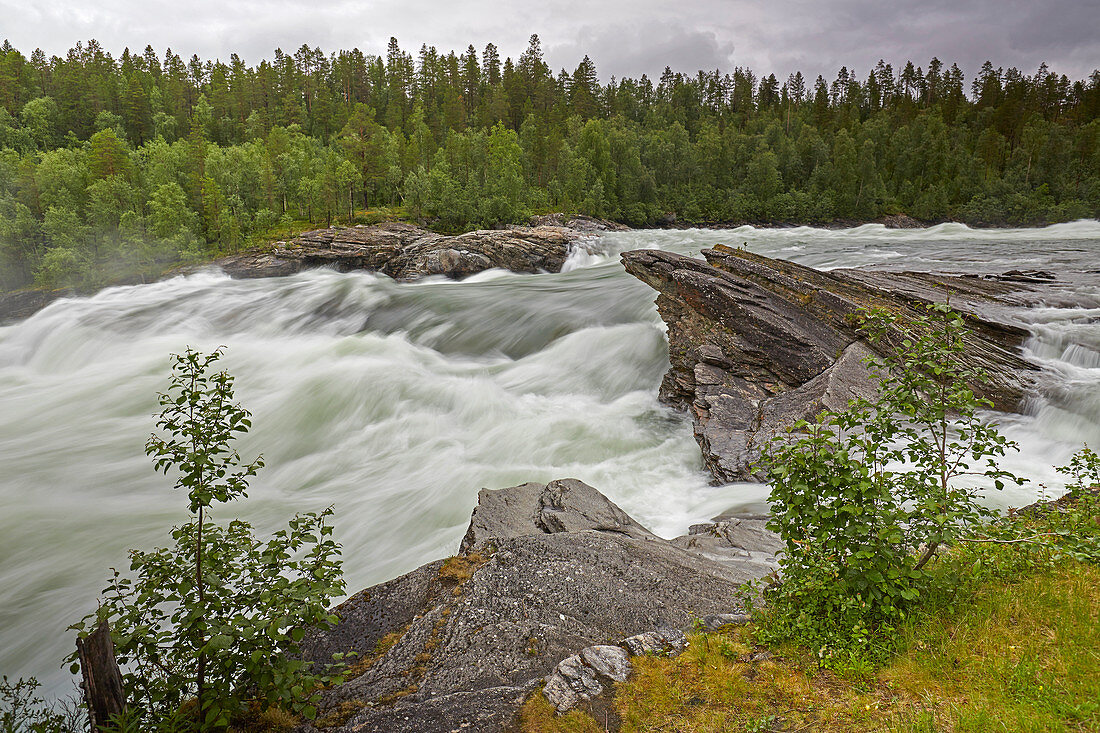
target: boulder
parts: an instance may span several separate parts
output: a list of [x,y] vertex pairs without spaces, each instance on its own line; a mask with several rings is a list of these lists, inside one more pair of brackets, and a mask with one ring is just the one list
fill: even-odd
[[571,216],[560,213],[534,216],[529,221],[531,227],[546,226],[558,226],[582,232],[597,233],[612,231],[630,231],[630,227],[612,221],[581,215]]
[[399,280],[413,280],[434,274],[459,279],[493,268],[502,268],[521,273],[559,272],[572,247],[580,239],[598,230],[581,230],[560,226],[515,227],[498,230],[479,230],[455,236],[441,235],[410,224],[396,223],[324,229],[307,232],[289,242],[275,242],[269,249],[251,251],[214,262],[233,278],[254,278],[289,275],[307,269],[328,266],[340,271],[363,270],[379,272]]
[[[483,490],[458,557],[431,563],[401,577],[357,593],[336,609],[339,625],[306,640],[305,657],[322,665],[336,653],[357,652],[345,683],[325,691],[317,726],[340,731],[504,731],[523,701],[567,661],[552,689],[575,699],[626,675],[625,655],[659,649],[673,651],[685,643],[677,630],[691,627],[694,619],[740,612],[741,585],[770,573],[770,565],[730,555],[716,560],[674,541],[657,538],[596,490],[573,478],[545,484],[527,484],[497,491]],[[755,553],[767,551],[747,533],[741,538]],[[776,546],[774,535],[764,544]]]
[[473,513],[469,527],[460,547],[460,552],[465,553],[495,538],[591,530],[613,532],[640,539],[658,539],[654,535],[635,521],[620,508],[595,489],[575,479],[564,479],[550,482],[546,485],[531,483],[500,490],[483,489],[478,495],[478,504]]
[[658,291],[657,308],[667,324],[671,367],[661,384],[660,399],[690,413],[704,460],[716,483],[750,480],[761,475],[757,465],[763,444],[801,419],[812,419],[820,410],[841,408],[853,397],[873,396],[877,386],[865,361],[882,349],[900,344],[904,336],[900,327],[885,335],[882,345],[865,342],[855,324],[859,309],[872,306],[885,307],[897,315],[902,326],[918,315],[919,305],[946,300],[962,314],[971,333],[966,340],[965,364],[989,375],[989,382],[970,385],[1002,411],[1013,411],[1033,388],[1039,366],[1022,359],[1018,348],[1029,333],[1012,315],[1020,305],[1044,297],[1051,282],[1031,272],[1001,278],[851,270],[823,271],[719,245],[702,251],[706,261],[658,250],[631,251],[621,255],[627,270]]
[[578,654],[570,656],[558,664],[553,673],[546,678],[543,694],[560,714],[574,708],[582,701],[589,701],[603,694],[606,682],[625,682],[631,671],[629,653],[618,645],[594,645],[585,648]]

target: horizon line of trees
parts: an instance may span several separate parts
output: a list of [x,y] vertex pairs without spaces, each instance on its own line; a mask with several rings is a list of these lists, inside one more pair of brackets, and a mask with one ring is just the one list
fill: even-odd
[[260,241],[281,224],[370,221],[364,210],[401,205],[407,215],[446,231],[519,222],[536,212],[558,210],[613,219],[627,224],[866,221],[899,212],[927,221],[956,219],[975,224],[1038,224],[1100,215],[1100,70],[1074,81],[1041,65],[1032,75],[986,63],[968,85],[959,67],[933,58],[923,68],[909,61],[896,69],[882,60],[864,76],[842,66],[835,79],[761,76],[744,67],[689,75],[666,69],[658,80],[623,78],[601,83],[588,55],[571,71],[551,72],[535,34],[521,56],[502,60],[494,44],[460,53],[423,45],[415,57],[391,38],[385,55],[302,47],[248,67],[235,53],[227,63],[146,50],[114,58],[93,40],[49,59],[38,49],[28,58],[6,41],[0,49],[0,289],[39,285],[87,287],[121,272],[150,272],[180,260],[201,260]]

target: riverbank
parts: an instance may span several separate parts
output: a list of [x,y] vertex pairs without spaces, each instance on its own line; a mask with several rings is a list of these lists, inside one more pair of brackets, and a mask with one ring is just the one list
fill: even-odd
[[[235,278],[258,278],[282,276],[325,266],[343,272],[358,270],[383,273],[399,281],[410,281],[437,274],[457,280],[494,268],[523,273],[559,272],[577,241],[605,232],[626,230],[619,224],[589,217],[554,214],[534,217],[527,225],[473,231],[458,235],[445,235],[411,224],[398,221],[310,230],[238,253],[221,256],[202,263],[163,269],[158,279],[215,266]],[[68,288],[55,290],[33,289],[0,294],[0,325],[30,316],[58,298],[95,293]],[[101,286],[138,284],[130,275],[113,282]]]
[[[288,227],[268,241],[233,254],[222,253],[203,261],[188,263],[161,263],[153,267],[121,275],[101,277],[94,287],[49,289],[45,288],[28,288],[15,291],[0,292],[0,326],[28,317],[55,300],[65,297],[86,296],[108,287],[141,284],[223,263],[260,263],[281,247],[292,245],[302,239],[317,239],[317,234],[390,225],[405,226],[443,238],[462,235],[450,231],[433,229],[430,224],[424,227],[388,210],[368,217],[369,211],[356,219],[369,223],[314,229],[303,221]],[[918,229],[945,223],[962,223],[943,221],[928,222],[917,220],[902,213],[867,221],[835,220],[826,222],[762,221],[734,221],[718,223],[684,222],[671,218],[648,229],[657,230],[707,229],[717,231],[747,226],[763,229],[783,229],[801,227],[811,227],[834,231],[871,224],[879,224],[889,229]],[[584,234],[630,230],[621,223],[586,216],[555,214],[533,215],[524,227],[556,226]],[[305,266],[341,266],[338,253]],[[267,275],[283,275],[293,270],[284,263],[270,269]],[[989,224],[988,229],[1008,229],[1013,227]],[[501,227],[498,231],[515,231],[516,227]],[[437,269],[444,270],[447,263],[441,263]],[[505,263],[496,266],[513,269]]]
[[[241,401],[255,416],[241,455],[263,454],[267,465],[239,512],[262,533],[277,529],[288,513],[337,506],[336,538],[344,545],[348,589],[366,588],[457,552],[479,489],[573,476],[595,487],[660,537],[681,536],[693,524],[727,513],[765,512],[767,489],[751,482],[711,487],[688,417],[659,404],[656,396],[669,364],[666,330],[653,303],[656,292],[623,270],[619,253],[649,247],[693,257],[717,243],[824,269],[862,266],[1000,273],[1028,260],[1037,269],[1084,272],[1095,267],[1100,226],[1093,222],[1005,232],[946,225],[926,230],[770,230],[614,232],[593,240],[594,252],[575,258],[566,272],[533,276],[492,270],[455,283],[439,277],[403,284],[384,276],[319,269],[279,278],[235,280],[213,270],[63,301],[34,318],[0,329],[0,446],[5,457],[0,496],[8,510],[0,520],[0,579],[10,590],[0,602],[0,669],[10,676],[39,676],[51,695],[66,696],[72,685],[56,662],[72,649],[65,627],[91,609],[110,568],[126,563],[126,549],[162,546],[180,503],[143,453],[171,352],[228,346],[225,365],[237,379]],[[1050,465],[1064,463],[1082,441],[1100,444],[1088,358],[1099,349],[1090,310],[1044,307],[1020,313],[1034,330],[1024,352],[1041,359],[1052,384],[1024,414],[997,416],[1023,451],[1005,456],[1006,467],[1034,483],[988,494],[997,509],[1033,502],[1040,482],[1057,494],[1063,486]]]

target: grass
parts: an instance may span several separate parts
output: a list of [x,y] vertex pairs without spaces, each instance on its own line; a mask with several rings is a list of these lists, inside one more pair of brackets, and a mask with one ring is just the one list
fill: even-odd
[[[943,581],[888,642],[894,651],[879,668],[844,678],[821,668],[812,653],[795,647],[778,647],[761,656],[750,625],[716,633],[690,635],[688,649],[678,657],[633,658],[634,673],[626,683],[616,685],[612,703],[626,733],[661,732],[678,733],[786,731],[792,733],[814,731],[915,733],[1009,731],[1100,732],[1100,564],[1061,550],[1062,537],[1052,545],[973,545],[951,552],[936,571]],[[1028,532],[1074,526],[1073,541],[1100,548],[1095,502],[1083,508],[1070,502],[1054,506],[1046,516],[1016,518],[1013,526]],[[525,733],[583,733],[606,730],[599,722],[579,711],[559,718],[539,694],[524,705],[518,726]]]

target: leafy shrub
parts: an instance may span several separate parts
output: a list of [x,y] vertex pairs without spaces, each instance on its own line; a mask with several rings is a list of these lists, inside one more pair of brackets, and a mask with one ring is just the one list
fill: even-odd
[[1052,570],[1068,562],[1100,563],[1100,456],[1086,445],[1072,457],[1069,465],[1055,469],[1069,477],[1066,494],[1057,500],[1042,502],[1014,511],[970,534],[948,570],[958,576],[952,585],[969,587],[990,580],[1011,581],[1043,569]]
[[73,733],[84,728],[78,714],[78,710],[59,710],[39,697],[37,691],[40,686],[37,678],[21,679],[11,682],[6,675],[0,678],[0,733]]
[[307,629],[327,627],[337,620],[328,610],[330,598],[343,592],[338,544],[332,539],[331,510],[299,515],[267,540],[256,539],[249,523],[236,519],[223,526],[207,519],[210,506],[246,495],[248,480],[263,466],[260,458],[243,465],[231,442],[250,427],[250,414],[233,400],[233,379],[226,371],[210,374],[210,367],[221,355],[220,349],[207,356],[190,350],[175,356],[170,390],[159,397],[163,410],[157,424],[168,436],[152,435],[146,446],[158,470],[177,472],[176,487],[187,491],[191,520],[171,531],[173,546],[129,553],[131,577],[114,571],[100,609],[74,626],[82,635],[88,633],[102,620],[109,622],[136,729],[177,729],[183,724],[203,730],[222,730],[251,704],[283,705],[310,718],[316,714],[317,687],[329,680],[297,655]]
[[875,635],[901,620],[927,580],[926,566],[941,544],[953,542],[991,515],[977,501],[977,491],[959,478],[982,475],[1000,489],[1004,480],[1022,481],[997,467],[995,459],[1016,446],[979,418],[976,411],[990,403],[976,396],[971,387],[984,377],[961,363],[966,331],[961,316],[945,304],[932,304],[907,324],[883,310],[865,311],[861,329],[889,355],[868,361],[879,383],[875,400],[853,400],[845,410],[823,412],[814,423],[802,421],[771,442],[764,459],[772,489],[772,527],[785,542],[781,582],[768,592],[769,605],[760,628],[763,641],[793,640],[817,651],[824,664],[846,664],[875,652]]

